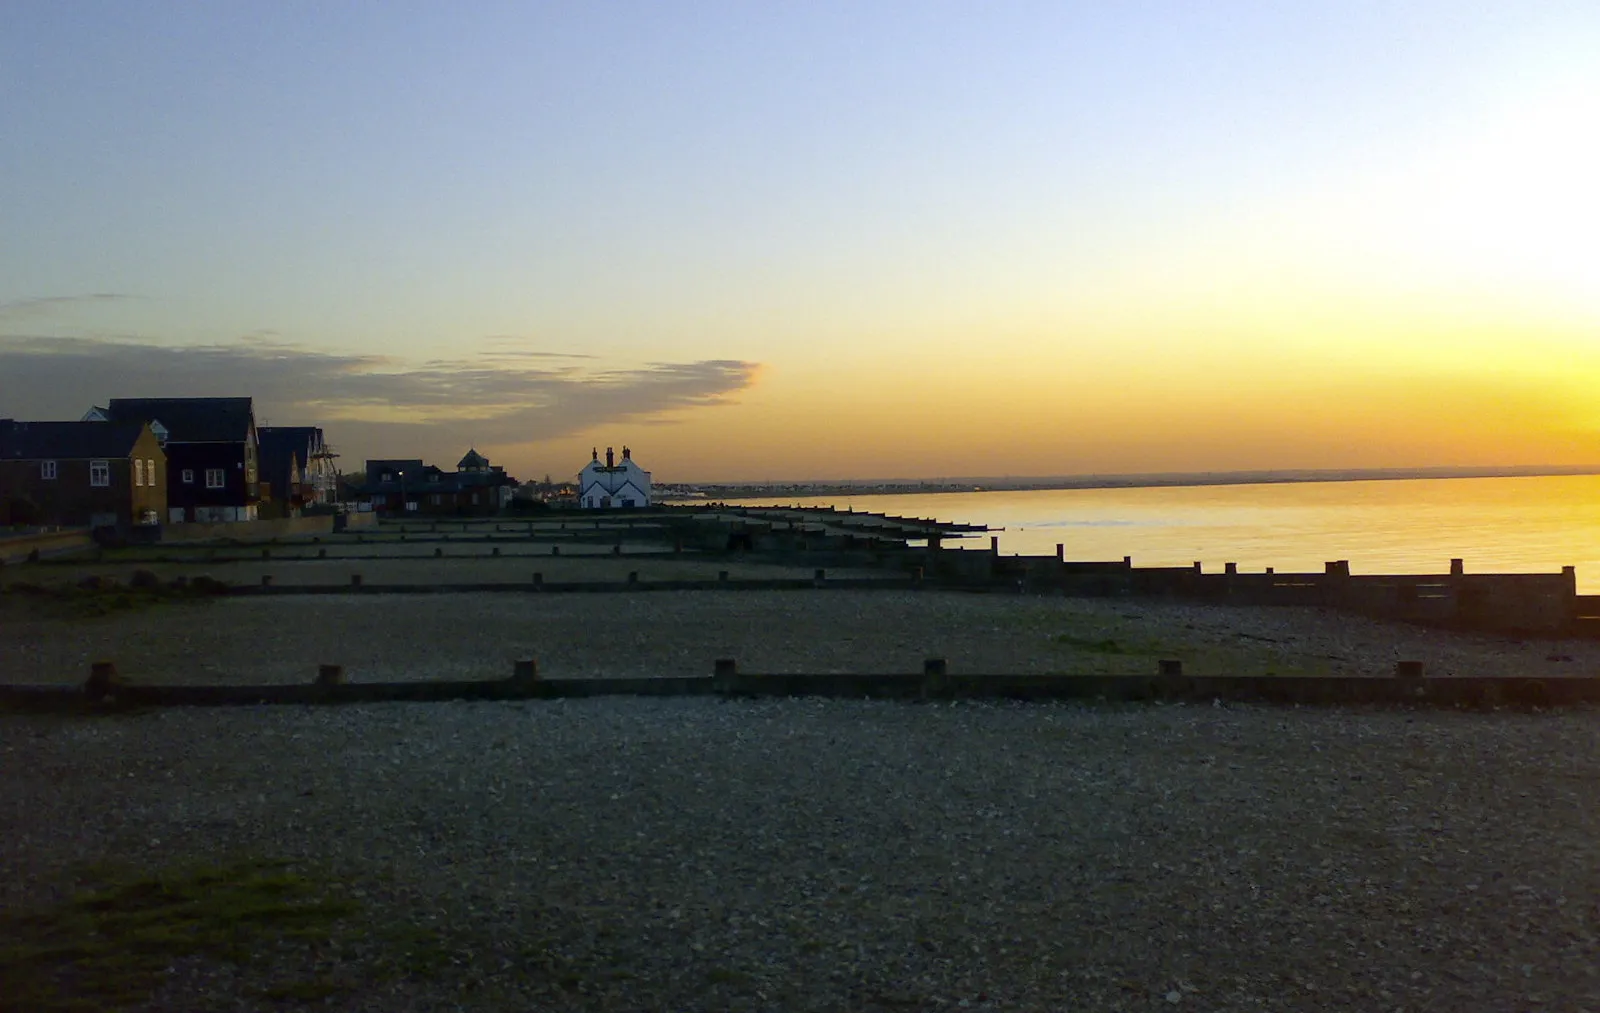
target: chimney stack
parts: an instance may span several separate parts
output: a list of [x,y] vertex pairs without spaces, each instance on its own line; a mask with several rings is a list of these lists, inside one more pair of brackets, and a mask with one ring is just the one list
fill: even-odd
[[624,461],[631,460],[631,452],[630,447],[624,446],[622,452]]
[[606,467],[609,469],[614,467],[614,453],[613,448],[609,447],[607,448]]

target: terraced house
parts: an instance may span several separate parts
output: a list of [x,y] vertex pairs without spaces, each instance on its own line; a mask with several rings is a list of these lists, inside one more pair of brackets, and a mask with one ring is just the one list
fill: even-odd
[[125,533],[134,527],[160,524],[167,507],[167,458],[153,429],[144,423],[4,421],[0,419],[0,525],[87,527]]

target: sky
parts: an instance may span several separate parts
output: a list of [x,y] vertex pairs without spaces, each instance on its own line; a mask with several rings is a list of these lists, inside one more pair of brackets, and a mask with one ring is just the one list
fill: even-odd
[[658,480],[686,482],[1600,463],[1600,3],[1150,2],[473,3],[242,2],[218,4],[10,0],[0,23],[0,418],[73,418],[113,397],[254,396],[260,424],[321,425],[349,471],[367,457],[419,457],[449,467],[472,445],[522,479],[574,476],[594,447],[627,445]]

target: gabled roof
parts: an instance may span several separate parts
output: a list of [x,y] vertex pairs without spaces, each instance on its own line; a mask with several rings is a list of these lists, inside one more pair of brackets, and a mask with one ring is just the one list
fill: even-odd
[[159,420],[169,434],[169,442],[243,442],[248,440],[253,419],[253,399],[248,397],[224,398],[111,399],[107,405],[112,422],[145,422]]
[[291,455],[297,459],[302,467],[306,467],[312,458],[326,451],[320,427],[261,427],[257,431],[259,449],[264,469],[269,458],[284,464]]
[[280,495],[297,467],[303,473],[312,453],[312,435],[320,431],[313,427],[265,427],[258,430],[259,458],[260,473],[266,481],[272,483],[274,494]]
[[0,459],[19,460],[80,459],[128,458],[145,428],[144,423],[102,422],[20,422],[12,420],[0,420]]
[[264,449],[270,441],[297,451],[303,459],[307,459],[324,449],[322,431],[320,427],[304,426],[258,426],[258,441]]
[[473,448],[457,463],[458,470],[464,470],[484,468],[489,467],[489,461]]
[[382,482],[384,473],[395,473],[404,472],[414,475],[420,475],[425,465],[421,459],[368,459],[365,463],[366,481],[371,486]]

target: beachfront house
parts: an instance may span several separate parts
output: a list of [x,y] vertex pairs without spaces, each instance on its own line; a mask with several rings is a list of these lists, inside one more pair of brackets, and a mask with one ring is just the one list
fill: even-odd
[[620,463],[615,460],[613,448],[607,447],[604,465],[600,463],[598,449],[592,450],[592,461],[579,473],[579,507],[587,509],[611,509],[645,507],[650,506],[651,488],[651,475],[631,459],[631,449],[624,446]]
[[366,461],[366,481],[360,485],[359,495],[377,512],[387,514],[420,514],[440,516],[490,516],[508,506],[517,483],[501,466],[493,465],[473,448],[459,461],[457,472],[446,472],[419,459],[383,459]]
[[304,507],[334,503],[336,474],[333,461],[336,456],[326,444],[322,428],[316,427],[283,427],[263,426],[258,429],[260,492],[259,515],[269,517],[298,516]]
[[132,528],[159,524],[167,507],[166,456],[154,431],[145,423],[41,422],[0,419],[0,525],[49,525],[111,529],[126,535]]
[[106,408],[95,408],[83,418],[111,423],[148,424],[164,449],[169,467],[167,471],[167,522],[243,522],[257,519],[259,498],[258,441],[251,397],[218,397],[214,398],[131,398],[110,400]]

